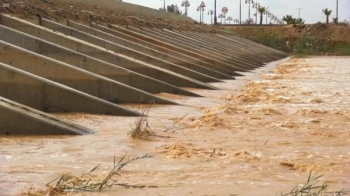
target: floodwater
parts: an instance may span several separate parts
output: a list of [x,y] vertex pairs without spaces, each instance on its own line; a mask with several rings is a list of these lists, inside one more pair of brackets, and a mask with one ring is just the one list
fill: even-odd
[[[94,172],[97,178],[105,176],[113,166],[114,155],[118,160],[126,154],[129,159],[148,154],[155,157],[134,161],[124,168],[117,182],[135,185],[144,185],[148,188],[127,188],[116,186],[100,193],[80,193],[72,195],[201,195],[274,195],[281,192],[286,193],[307,180],[309,172],[317,172],[324,175],[319,182],[327,181],[330,185],[330,190],[350,189],[350,57],[313,57],[304,59],[290,59],[270,64],[235,80],[211,84],[222,89],[217,91],[189,89],[205,97],[199,98],[184,97],[166,94],[159,95],[179,102],[182,106],[153,106],[149,114],[148,123],[156,135],[146,140],[131,139],[127,134],[136,119],[121,117],[81,114],[59,114],[59,116],[96,130],[97,134],[85,136],[35,137],[4,137],[0,139],[0,195],[19,195],[22,191],[27,192],[29,188],[44,190],[47,183],[64,174],[70,174],[78,176],[100,164],[100,168]],[[126,105],[126,107],[137,108],[138,106]]]

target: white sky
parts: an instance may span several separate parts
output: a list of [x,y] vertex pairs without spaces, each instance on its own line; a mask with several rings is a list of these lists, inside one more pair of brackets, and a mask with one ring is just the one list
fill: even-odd
[[[336,17],[336,0],[257,0],[261,6],[269,7],[268,10],[275,15],[281,19],[286,15],[292,15],[297,18],[298,16],[298,8],[302,8],[301,13],[301,17],[308,23],[315,23],[320,21],[324,22],[326,19],[321,10],[327,8],[332,10],[331,17]],[[217,0],[217,14],[221,13],[221,8],[225,6],[228,7],[229,11],[226,16],[230,16],[234,19],[239,19],[239,0]],[[349,20],[350,14],[350,0],[339,0],[339,23],[345,20]],[[157,9],[163,7],[163,0],[122,0],[125,2],[136,4]],[[199,21],[199,12],[196,11],[202,0],[189,0],[191,5],[189,8],[189,16],[194,19]],[[214,0],[203,0],[206,5],[204,16],[204,20],[206,23],[210,23],[210,17],[208,14],[208,10],[214,10]],[[248,18],[248,6],[249,5],[245,4],[245,0],[241,0],[242,2],[242,22]],[[165,0],[167,5],[175,4],[179,6],[184,13],[184,8],[181,7],[182,0]],[[255,9],[251,9],[251,18],[254,18]],[[330,22],[332,20],[330,17]]]

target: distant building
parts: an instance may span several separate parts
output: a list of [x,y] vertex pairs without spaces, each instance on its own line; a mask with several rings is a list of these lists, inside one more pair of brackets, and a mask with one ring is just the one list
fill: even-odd
[[180,14],[179,9],[177,5],[172,4],[172,5],[167,6],[167,12],[172,12],[173,13]]

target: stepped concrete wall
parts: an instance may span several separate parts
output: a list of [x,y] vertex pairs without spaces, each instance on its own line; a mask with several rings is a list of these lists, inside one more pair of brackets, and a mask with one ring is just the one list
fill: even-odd
[[140,114],[136,112],[123,108],[111,103],[73,89],[58,83],[53,82],[5,64],[0,63],[0,76],[1,80],[0,89],[0,96],[41,111],[46,112],[81,112],[99,114],[131,116],[139,116]]
[[175,103],[155,96],[107,78],[72,66],[68,64],[60,62],[29,51],[4,42],[0,41],[0,62],[9,64],[13,67],[23,70],[42,77],[70,87],[80,91],[107,101],[113,103],[139,103],[141,99],[147,102],[153,101],[158,104],[175,104]]
[[[210,89],[217,89],[214,87],[199,81],[164,69],[153,65],[145,61],[141,61],[125,55],[108,50],[99,46],[94,45],[88,42],[77,39],[63,34],[48,30],[44,28],[30,23],[22,20],[16,19],[12,17],[1,15],[0,23],[5,26],[45,40],[67,48],[93,57],[114,64],[139,73],[162,81],[176,86],[197,88]],[[12,35],[5,34],[2,36],[10,36]]]

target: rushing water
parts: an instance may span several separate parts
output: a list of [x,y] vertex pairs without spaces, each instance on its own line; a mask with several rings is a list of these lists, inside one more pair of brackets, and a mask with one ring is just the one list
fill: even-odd
[[[56,178],[68,173],[78,176],[100,164],[99,170],[95,171],[96,175],[104,175],[112,168],[114,156],[118,159],[127,154],[131,159],[148,153],[156,156],[132,162],[123,172],[118,182],[151,187],[143,189],[128,189],[118,186],[102,193],[76,194],[80,195],[219,195],[274,195],[280,191],[287,192],[297,185],[305,182],[310,171],[326,175],[320,180],[330,182],[330,190],[350,189],[350,57],[315,57],[306,59],[292,59],[287,62],[278,62],[257,70],[235,80],[212,84],[222,89],[216,91],[208,90],[188,89],[205,97],[195,98],[163,94],[159,95],[183,104],[179,106],[152,106],[148,118],[150,126],[156,135],[145,141],[130,138],[127,134],[137,118],[80,114],[58,114],[56,115],[96,130],[96,134],[87,136],[33,137],[1,137],[0,142],[0,195],[17,195],[31,186],[41,189],[45,189],[45,184]],[[179,120],[170,131],[163,132]],[[140,106],[124,105],[130,108],[136,109]],[[282,63],[281,67],[273,72],[276,66]]]

